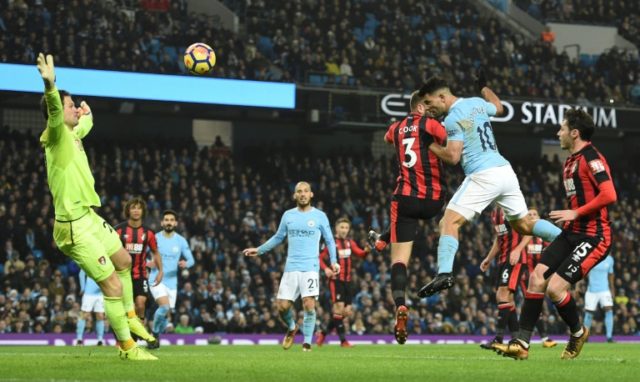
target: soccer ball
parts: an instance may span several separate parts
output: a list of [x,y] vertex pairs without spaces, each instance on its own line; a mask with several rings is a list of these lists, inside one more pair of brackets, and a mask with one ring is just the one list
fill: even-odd
[[187,48],[184,54],[183,59],[185,67],[191,74],[204,75],[211,72],[216,62],[216,57],[212,48],[206,44],[202,43],[194,43]]

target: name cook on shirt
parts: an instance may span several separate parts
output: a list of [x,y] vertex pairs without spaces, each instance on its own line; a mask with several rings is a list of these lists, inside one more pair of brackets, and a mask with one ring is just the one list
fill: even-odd
[[[566,111],[575,107],[581,108],[593,116],[594,122],[598,128],[607,128],[616,129],[620,126],[629,127],[640,122],[640,112],[629,110],[622,110],[614,108],[577,106],[566,104],[557,104],[540,102],[500,101],[505,109],[505,115],[501,117],[492,117],[491,121],[499,123],[515,122],[525,124],[533,124],[538,125],[543,124],[558,125],[562,122],[563,116]],[[383,112],[389,116],[398,117],[405,117],[409,106],[410,94],[391,93],[382,98],[380,105]]]

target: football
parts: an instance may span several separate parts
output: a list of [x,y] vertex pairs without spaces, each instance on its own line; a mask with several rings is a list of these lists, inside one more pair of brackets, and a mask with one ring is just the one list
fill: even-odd
[[204,75],[210,73],[215,65],[216,61],[215,53],[209,45],[202,43],[194,43],[187,48],[184,54],[183,59],[185,67],[190,73],[198,75]]

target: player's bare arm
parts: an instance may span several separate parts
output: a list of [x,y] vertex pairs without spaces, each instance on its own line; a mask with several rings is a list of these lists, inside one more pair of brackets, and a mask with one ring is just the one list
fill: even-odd
[[157,286],[161,283],[163,276],[163,270],[162,259],[160,253],[156,250],[157,251],[153,251],[153,259],[154,267],[157,268],[158,272],[156,276],[154,285],[152,286]]
[[480,265],[480,269],[484,272],[488,270],[491,263],[498,253],[499,252],[498,243],[497,237],[495,237],[492,246],[489,251],[487,255],[483,260]]
[[463,141],[448,141],[446,146],[442,146],[436,143],[432,143],[429,148],[436,156],[444,162],[450,165],[457,165],[460,161],[463,148]]
[[255,247],[251,247],[253,248],[247,248],[242,251],[243,255],[249,257],[253,257],[258,256],[258,249]]
[[509,259],[509,261],[511,265],[515,265],[520,261],[522,252],[532,239],[534,237],[530,236],[524,236],[518,245],[514,249],[510,254]]

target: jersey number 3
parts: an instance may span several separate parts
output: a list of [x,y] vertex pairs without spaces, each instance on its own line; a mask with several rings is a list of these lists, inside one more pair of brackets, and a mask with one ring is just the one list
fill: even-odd
[[416,138],[414,137],[410,137],[412,138],[406,138],[402,140],[402,143],[405,147],[405,160],[408,155],[408,161],[406,160],[402,162],[402,165],[408,168],[412,167],[416,164],[417,160],[417,156],[416,152],[412,150],[412,147],[414,143]]

